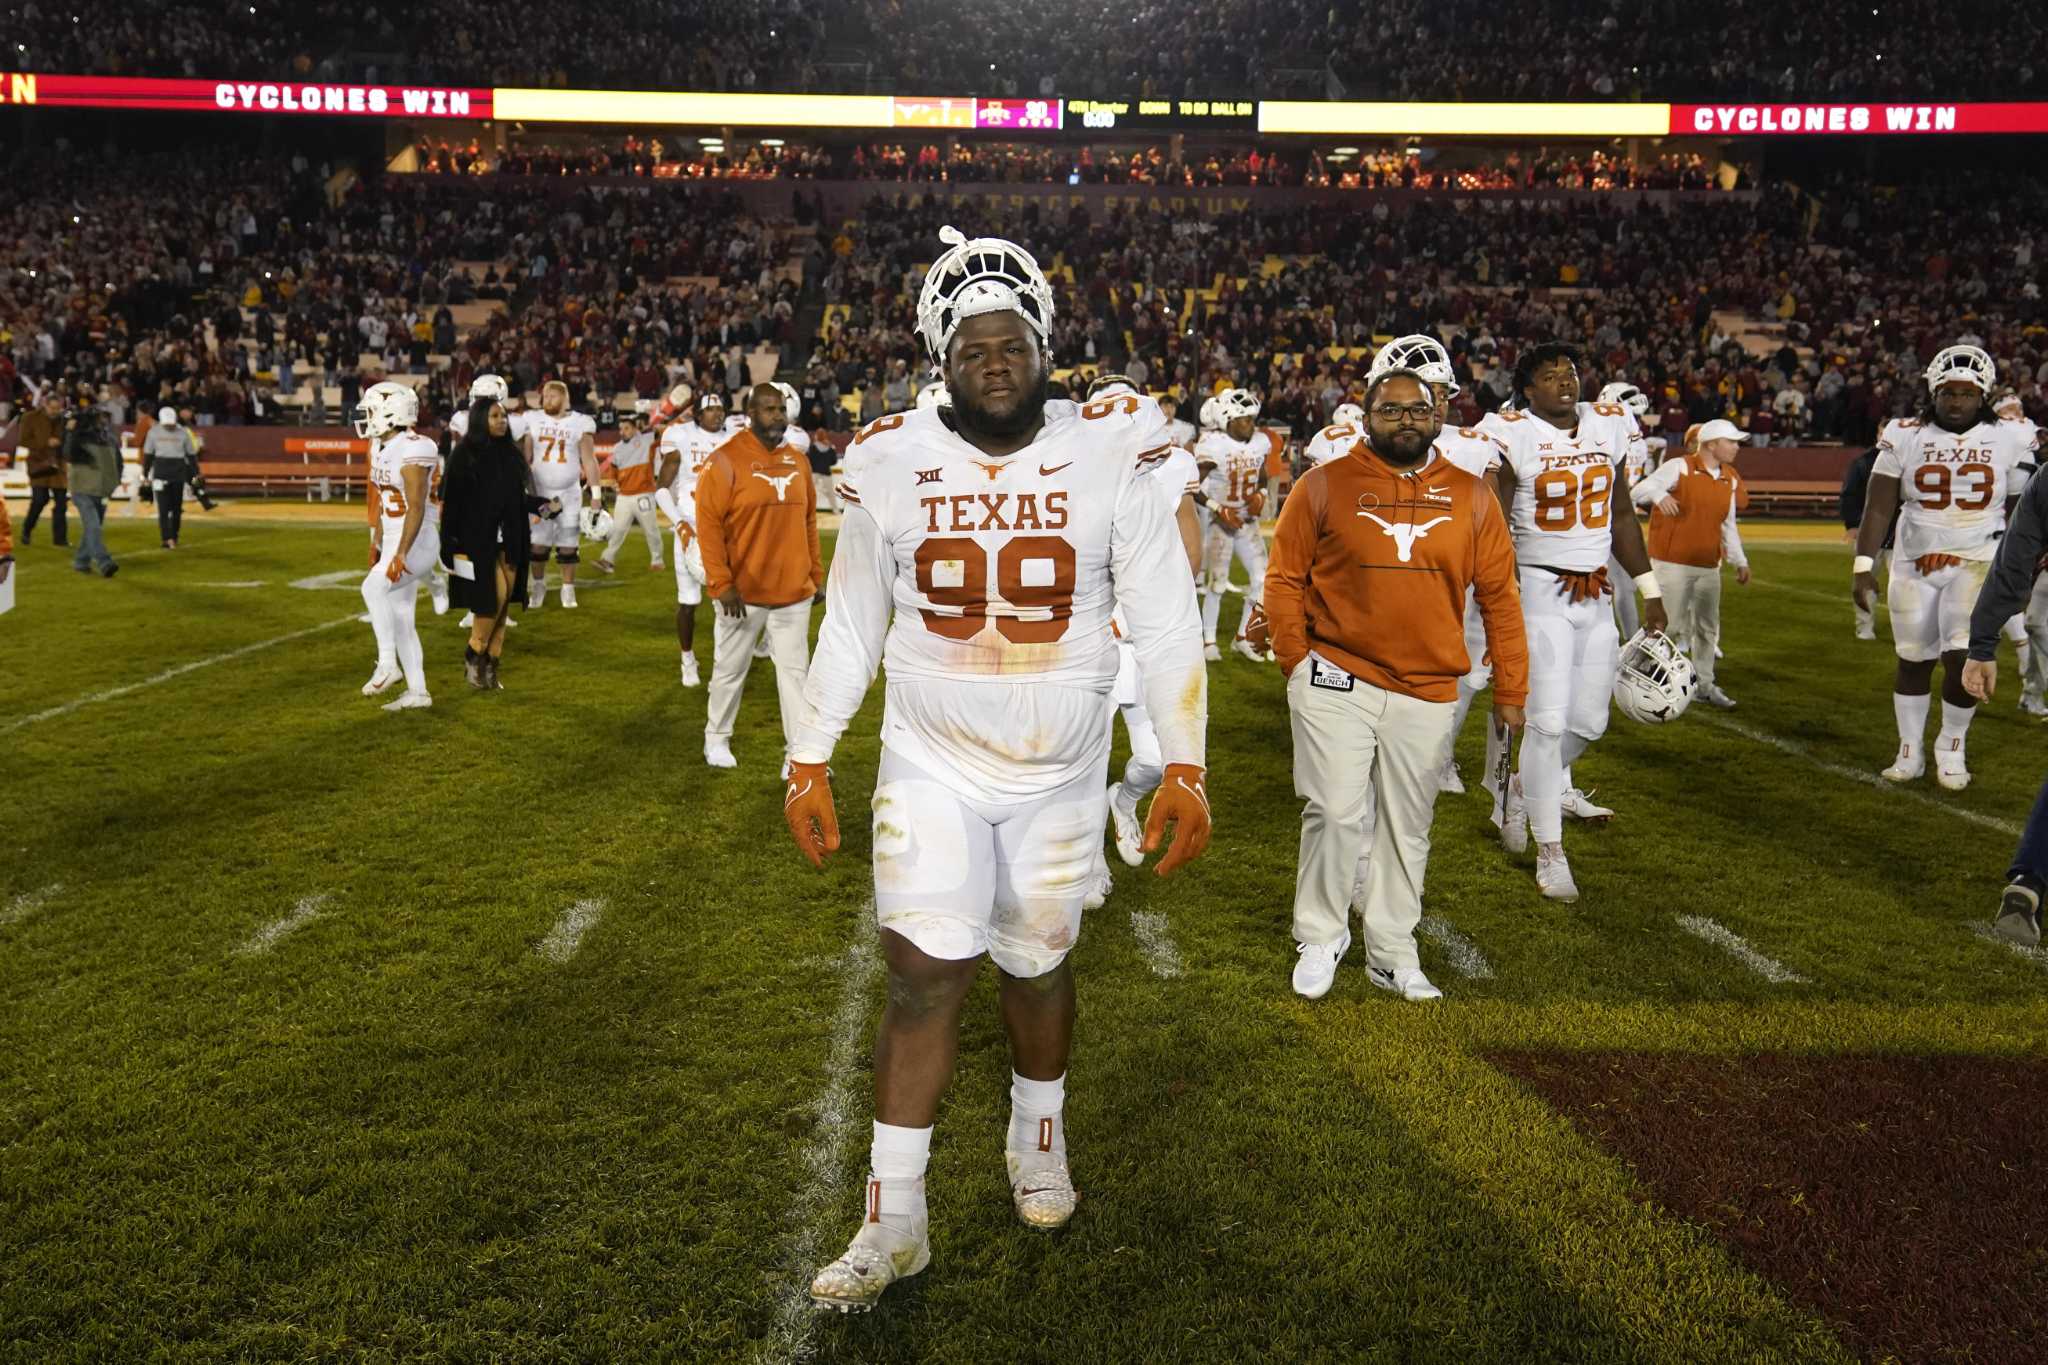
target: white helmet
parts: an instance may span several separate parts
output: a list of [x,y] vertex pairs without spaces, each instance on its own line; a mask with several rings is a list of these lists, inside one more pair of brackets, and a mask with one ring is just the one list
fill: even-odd
[[354,425],[358,436],[367,439],[379,439],[396,430],[414,427],[418,419],[418,397],[415,389],[400,383],[385,381],[373,385],[363,393],[357,405]]
[[676,411],[680,411],[687,408],[693,395],[693,391],[690,385],[686,383],[678,383],[670,391],[668,395],[668,401]]
[[917,329],[934,361],[943,365],[947,347],[962,320],[989,313],[1013,310],[1021,314],[1037,334],[1042,346],[1049,346],[1049,330],[1055,304],[1048,282],[1033,257],[1021,247],[1004,239],[989,237],[969,240],[957,227],[942,227],[939,240],[949,247],[929,268],[920,289],[917,310]]
[[173,427],[178,426],[178,414],[175,407],[167,405],[160,408],[156,415],[157,422],[162,425]]
[[1392,369],[1407,369],[1417,372],[1428,384],[1444,386],[1448,396],[1455,396],[1460,390],[1454,378],[1450,355],[1439,339],[1427,334],[1411,334],[1393,339],[1375,355],[1368,373],[1367,382]]
[[1621,380],[1607,385],[1598,394],[1598,402],[1605,404],[1617,404],[1625,408],[1640,420],[1648,414],[1651,405],[1649,397],[1633,384]]
[[2017,392],[2011,389],[2006,389],[1996,396],[1992,404],[1993,411],[2002,418],[2009,419],[2023,418],[2025,414],[2023,401]]
[[1623,646],[1613,695],[1622,712],[1639,723],[1656,724],[1674,720],[1684,713],[1693,695],[1697,680],[1694,666],[1674,642],[1660,632],[1640,630]]
[[950,395],[944,384],[935,380],[926,383],[915,395],[914,406],[919,409],[946,407],[951,406]]
[[487,373],[476,376],[469,389],[469,398],[472,403],[487,399],[502,403],[509,399],[509,385],[505,378],[496,374]]
[[785,399],[787,421],[794,424],[801,414],[802,404],[800,396],[794,387],[781,381],[772,381],[774,387],[782,393]]
[[1218,413],[1218,399],[1212,395],[1202,403],[1199,413],[1199,425],[1204,430],[1220,429],[1222,423]]
[[1138,390],[1133,380],[1121,373],[1109,373],[1098,376],[1090,385],[1087,391],[1087,399],[1092,400],[1127,395],[1138,395]]
[[1338,405],[1331,414],[1331,426],[1362,425],[1365,416],[1363,408],[1355,403],[1346,402]]
[[1235,388],[1224,391],[1215,400],[1219,426],[1226,426],[1232,421],[1245,417],[1256,418],[1261,410],[1260,401],[1251,391],[1241,388]]
[[1973,383],[1988,397],[1996,382],[1996,367],[1991,357],[1981,348],[1970,345],[1952,345],[1937,353],[1925,371],[1925,380],[1930,394],[1945,383],[1958,380]]
[[613,530],[613,519],[610,513],[600,506],[593,505],[584,509],[581,515],[581,532],[585,538],[597,541],[608,540]]

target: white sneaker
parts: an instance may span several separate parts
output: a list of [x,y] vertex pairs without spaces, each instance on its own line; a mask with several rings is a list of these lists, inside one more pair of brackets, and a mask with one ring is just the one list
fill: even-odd
[[1925,771],[1924,756],[1909,743],[1902,743],[1892,765],[1881,771],[1883,779],[1894,782],[1904,782],[1916,780],[1923,776]]
[[1246,637],[1240,636],[1235,639],[1231,647],[1233,652],[1256,663],[1263,663],[1268,662],[1267,657],[1259,652]]
[[545,580],[530,585],[526,606],[530,610],[539,610],[544,606],[546,591]]
[[1064,1226],[1074,1214],[1079,1198],[1064,1158],[1050,1154],[1006,1152],[1006,1161],[1016,1210],[1021,1221],[1031,1228],[1053,1230]]
[[1349,949],[1352,939],[1348,931],[1336,944],[1297,944],[1298,956],[1292,979],[1293,988],[1297,994],[1309,999],[1317,999],[1327,994],[1333,984],[1337,964]]
[[700,686],[697,662],[692,654],[681,655],[680,672],[681,687],[694,688]]
[[1699,689],[1698,696],[1708,704],[1722,710],[1732,710],[1736,708],[1736,702],[1724,691],[1717,686],[1707,686]]
[[1368,969],[1368,978],[1375,987],[1401,995],[1403,999],[1414,1002],[1434,1001],[1442,998],[1442,991],[1433,985],[1419,967],[1392,969],[1373,967]]
[[2019,702],[2020,710],[2029,715],[2039,717],[2048,717],[2048,701],[2045,701],[2040,693],[2023,692]]
[[1217,645],[1212,641],[1204,644],[1204,657],[1207,662],[1218,662],[1222,660],[1222,655]]
[[1439,771],[1439,794],[1463,795],[1466,791],[1458,764],[1454,761],[1447,761]]
[[563,609],[576,609],[578,605],[575,586],[571,584],[564,584],[560,590],[560,604]]
[[1128,866],[1138,866],[1143,862],[1142,843],[1142,830],[1136,818],[1135,807],[1128,816],[1123,809],[1118,798],[1123,789],[1121,783],[1111,783],[1108,789],[1108,804],[1116,848],[1121,859]]
[[1935,755],[1937,779],[1942,788],[1958,791],[1965,789],[1970,785],[1971,775],[1967,768],[1964,741],[1959,738],[1950,743],[1937,742]]
[[709,766],[728,769],[737,768],[736,759],[730,747],[729,741],[722,739],[706,739],[704,751],[705,761]]
[[1084,890],[1083,902],[1084,910],[1094,910],[1102,907],[1113,890],[1113,879],[1106,862],[1098,850],[1096,863]]
[[810,1295],[815,1306],[845,1313],[870,1310],[888,1287],[896,1281],[922,1272],[930,1263],[929,1236],[906,1233],[878,1221],[864,1223],[844,1254],[818,1272],[811,1284]]
[[432,699],[429,693],[407,691],[391,702],[385,704],[382,709],[387,712],[398,712],[411,709],[426,709],[432,707]]
[[1568,903],[1577,901],[1579,893],[1561,845],[1552,845],[1539,849],[1536,868],[1536,880],[1540,891],[1546,898]]
[[430,579],[429,588],[433,612],[437,616],[445,615],[450,608],[450,599],[448,585],[445,579]]
[[1573,788],[1566,792],[1560,807],[1564,815],[1587,822],[1604,824],[1612,819],[1614,812],[1610,809],[1597,805],[1590,800],[1591,792]]
[[380,663],[371,676],[361,689],[361,696],[378,696],[402,680],[403,674],[395,663],[389,664]]
[[1874,641],[1877,637],[1873,624],[1865,623],[1859,623],[1856,628],[1855,637],[1860,640]]
[[473,626],[475,619],[473,611],[465,613],[458,623],[459,628],[463,629],[467,629]]
[[1527,849],[1529,837],[1527,813],[1520,776],[1516,774],[1510,778],[1504,805],[1504,818],[1499,825],[1503,846],[1507,851],[1519,854]]

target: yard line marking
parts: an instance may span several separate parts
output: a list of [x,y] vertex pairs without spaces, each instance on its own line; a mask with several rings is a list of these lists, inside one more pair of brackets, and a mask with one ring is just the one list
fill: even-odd
[[1804,745],[1717,715],[1707,715],[1702,718],[1709,724],[1798,758],[1823,771],[1910,800],[1958,819],[2017,838],[2022,834],[2022,827],[2014,822],[1979,813],[1884,779],[1878,773],[1857,769],[1816,756]]
[[600,917],[608,905],[607,899],[581,899],[565,909],[536,950],[543,957],[558,964],[566,963],[576,952],[584,936]]
[[847,1195],[844,1169],[855,1127],[854,1105],[860,1073],[857,1062],[870,1011],[870,998],[881,971],[872,900],[861,913],[855,939],[840,956],[840,990],[831,1029],[824,1088],[813,1107],[817,1123],[800,1159],[805,1175],[783,1223],[792,1230],[782,1263],[782,1283],[777,1292],[774,1317],[759,1359],[791,1362],[808,1359],[814,1350],[819,1313],[809,1298],[809,1284],[822,1258],[821,1218],[832,1201]]
[[[174,554],[189,555],[193,552],[183,548],[172,550],[164,548],[155,548],[136,551],[125,551],[118,557],[122,561],[152,556]],[[209,550],[220,545],[229,544],[258,538],[253,534],[242,534],[215,538],[209,537],[201,543],[204,549]]]
[[194,585],[203,588],[228,589],[260,589],[267,586],[267,582],[258,580],[242,580],[238,581],[216,581],[202,582]]
[[1491,979],[1494,974],[1490,965],[1475,945],[1456,930],[1448,921],[1431,915],[1420,920],[1417,927],[1419,933],[1443,949],[1452,968],[1467,979],[1480,980]]
[[302,897],[290,912],[259,929],[252,937],[235,950],[235,956],[254,956],[267,953],[285,938],[296,932],[319,916],[324,906],[332,897],[329,893],[322,892]]
[[2028,947],[2001,936],[1990,923],[1974,921],[1968,923],[1968,927],[1979,937],[1991,943],[2003,947],[2024,959],[2048,969],[2048,950],[2041,947]]
[[140,681],[85,695],[58,706],[20,718],[0,728],[0,733],[7,733],[44,721],[68,715],[87,706],[114,700],[200,670],[358,621],[361,614],[357,613],[269,639],[257,642],[207,658],[176,666]]
[[1171,935],[1165,915],[1157,912],[1135,911],[1130,914],[1131,925],[1142,955],[1152,972],[1163,979],[1172,979],[1182,974],[1184,964]]
[[[1852,606],[1847,593],[1826,591],[1764,578],[1752,575],[1751,586],[1759,586],[1769,589],[1815,600],[1824,601],[1847,607]],[[1888,604],[1881,600],[1873,605],[1876,612],[1888,614]]]
[[1716,921],[1704,916],[1681,914],[1675,918],[1683,930],[1726,951],[1751,970],[1773,984],[1809,984],[1808,979],[1756,950],[1744,939]]
[[0,910],[0,927],[15,925],[30,915],[63,889],[61,883],[52,883],[39,889],[18,894]]

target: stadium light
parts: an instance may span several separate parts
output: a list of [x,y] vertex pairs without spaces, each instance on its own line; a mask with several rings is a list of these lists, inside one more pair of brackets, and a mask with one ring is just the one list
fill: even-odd
[[1345,145],[1333,148],[1333,153],[1344,155],[1354,155],[1358,153],[1360,149],[1356,146]]
[[785,145],[785,140],[780,138],[766,138],[760,140],[760,145],[765,147],[780,148]]

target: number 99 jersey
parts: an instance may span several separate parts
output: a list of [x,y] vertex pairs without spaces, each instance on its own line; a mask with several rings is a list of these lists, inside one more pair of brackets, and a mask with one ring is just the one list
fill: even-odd
[[1508,520],[1518,559],[1523,566],[1539,566],[1574,573],[1590,573],[1607,566],[1611,551],[1613,509],[1622,472],[1634,448],[1642,446],[1643,438],[1633,415],[1617,404],[1578,403],[1576,431],[1564,432],[1530,412],[1503,410],[1488,415],[1477,430],[1498,439],[1516,482]]
[[1983,421],[1960,435],[1913,418],[1890,421],[1880,435],[1873,473],[1900,480],[1901,512],[1894,553],[1902,561],[1939,553],[1985,562],[1995,557],[1994,534],[2001,529],[2005,500],[2017,489],[2014,471],[2033,464],[2036,435],[2030,422]]

